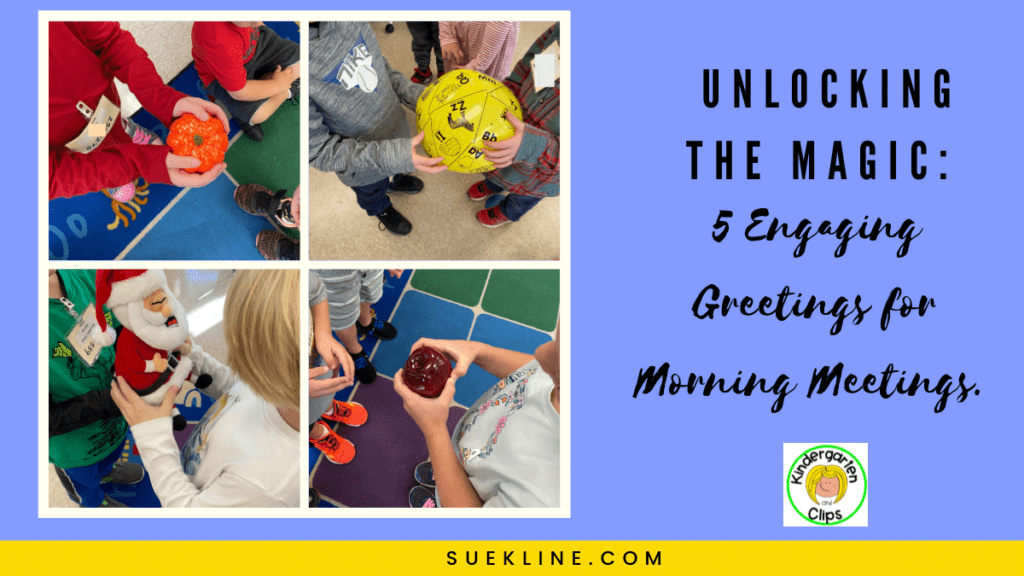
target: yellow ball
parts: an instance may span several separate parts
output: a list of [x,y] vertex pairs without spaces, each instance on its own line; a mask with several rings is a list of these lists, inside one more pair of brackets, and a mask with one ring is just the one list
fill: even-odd
[[455,70],[447,73],[422,93],[416,104],[417,130],[425,133],[421,146],[430,157],[444,157],[443,163],[456,173],[478,173],[492,171],[495,167],[484,155],[484,147],[490,143],[507,139],[515,134],[514,128],[505,117],[505,111],[510,111],[521,120],[522,116],[521,108],[514,94],[500,82],[484,74],[467,70]]

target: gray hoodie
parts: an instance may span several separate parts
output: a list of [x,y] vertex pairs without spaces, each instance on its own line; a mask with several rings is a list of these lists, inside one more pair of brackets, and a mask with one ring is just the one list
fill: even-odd
[[343,183],[350,186],[368,185],[392,176],[414,171],[412,160],[410,130],[402,104],[412,107],[425,87],[413,83],[401,73],[392,69],[381,53],[374,33],[367,22],[322,22],[317,26],[311,26],[309,37],[309,149],[310,165],[322,171],[335,171]]

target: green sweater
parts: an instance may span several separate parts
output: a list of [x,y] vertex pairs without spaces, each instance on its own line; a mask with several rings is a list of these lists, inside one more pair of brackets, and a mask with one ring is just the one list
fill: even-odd
[[[120,414],[111,415],[109,398],[100,399],[111,387],[115,348],[111,346],[103,350],[92,367],[87,366],[73,351],[65,337],[76,321],[58,297],[49,300],[49,386],[51,434],[49,438],[49,461],[62,468],[72,468],[90,465],[100,461],[124,443],[128,425]],[[95,270],[63,270],[58,272],[68,299],[74,304],[76,314],[82,314],[90,303],[95,303]],[[105,310],[107,323],[116,328],[118,324],[109,311]],[[60,421],[55,431],[55,419]]]

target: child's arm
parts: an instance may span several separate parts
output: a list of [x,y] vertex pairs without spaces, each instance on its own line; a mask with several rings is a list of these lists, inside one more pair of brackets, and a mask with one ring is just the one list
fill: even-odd
[[[171,417],[161,417],[132,425],[131,430],[144,465],[149,475],[154,492],[164,508],[261,507],[282,507],[286,505],[247,480],[229,472],[224,473],[200,490],[192,483],[182,468],[181,455],[171,428]],[[277,462],[267,462],[271,466],[289,466],[295,463]]]
[[208,374],[213,378],[210,386],[201,390],[202,393],[216,400],[229,391],[240,379],[230,368],[222,364],[211,356],[203,351],[199,345],[192,343],[191,349],[187,351],[187,355],[193,362],[193,371],[202,374]]
[[110,187],[123,185],[141,176],[148,182],[170,184],[171,179],[167,164],[167,158],[170,153],[169,146],[121,144],[94,150],[87,155],[65,149],[49,150],[49,199],[78,196]]
[[49,437],[58,436],[89,425],[100,420],[112,417],[120,417],[121,414],[111,397],[110,390],[94,390],[82,395],[60,402],[55,402],[51,396],[49,403]]
[[414,110],[418,99],[426,87],[424,85],[414,83],[401,72],[393,69],[386,58],[384,58],[384,64],[386,72],[394,90],[402,103]]
[[126,84],[145,109],[152,114],[166,126],[170,126],[173,120],[173,110],[176,103],[187,95],[165,85],[147,54],[136,42],[131,34],[121,29],[117,22],[77,22],[68,24],[75,30],[86,46],[96,53],[107,68],[120,80]]
[[506,40],[509,29],[513,26],[513,23],[508,21],[502,21],[498,22],[488,22],[486,26],[476,58],[466,63],[463,67],[471,70],[482,71],[489,67],[497,56],[499,52]]
[[297,68],[291,67],[282,70],[279,65],[275,71],[271,73],[269,78],[261,79],[248,79],[241,89],[227,92],[235,99],[241,101],[256,101],[270,98],[289,89],[293,81],[298,77]]
[[484,503],[473,486],[453,447],[446,423],[451,402],[455,392],[455,378],[449,379],[442,393],[436,398],[423,398],[408,388],[403,381],[403,371],[399,370],[394,379],[394,389],[402,399],[404,408],[414,420],[424,435],[433,469],[433,473],[442,507],[482,507]]
[[370,142],[362,142],[332,133],[324,122],[321,111],[317,104],[311,101],[309,108],[309,165],[324,172],[340,172],[349,177],[353,177],[362,172],[373,171],[392,175],[412,172],[415,168],[412,156],[412,139],[398,139]]

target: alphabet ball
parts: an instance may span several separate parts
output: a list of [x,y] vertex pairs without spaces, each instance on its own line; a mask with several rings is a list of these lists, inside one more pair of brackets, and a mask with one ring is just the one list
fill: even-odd
[[486,145],[514,136],[515,130],[505,116],[505,112],[510,111],[521,120],[522,110],[514,94],[500,82],[484,74],[467,70],[456,70],[446,74],[425,90],[417,101],[416,110],[417,130],[424,132],[423,149],[431,157],[444,157],[443,163],[452,171],[462,173],[478,173],[492,171],[495,167],[484,155]]

